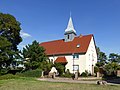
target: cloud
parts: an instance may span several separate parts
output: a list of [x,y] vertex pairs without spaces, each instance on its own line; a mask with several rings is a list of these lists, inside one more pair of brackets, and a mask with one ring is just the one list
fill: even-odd
[[20,34],[22,38],[26,38],[31,37],[31,35],[22,31],[21,30]]

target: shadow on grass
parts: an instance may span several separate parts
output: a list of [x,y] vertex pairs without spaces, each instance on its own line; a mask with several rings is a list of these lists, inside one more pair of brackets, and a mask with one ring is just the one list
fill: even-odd
[[120,84],[120,77],[103,77],[105,81],[107,81],[109,83]]

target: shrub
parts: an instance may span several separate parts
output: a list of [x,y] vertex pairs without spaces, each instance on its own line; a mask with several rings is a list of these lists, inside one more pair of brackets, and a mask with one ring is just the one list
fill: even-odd
[[84,71],[81,75],[83,77],[87,77],[87,75]]
[[18,76],[27,77],[40,77],[42,73],[42,70],[40,69],[35,69],[37,70],[32,70],[26,71],[22,73],[17,73]]
[[63,74],[60,76],[64,77],[71,78],[75,75],[73,73],[72,75],[69,71],[69,69],[67,69],[67,71]]
[[94,71],[95,73],[99,72],[99,67],[97,66],[94,67]]
[[118,63],[114,62],[109,62],[109,63],[105,65],[104,70],[104,76],[109,76],[107,77],[112,76],[110,77],[116,76],[116,72],[119,68],[119,67]]
[[59,73],[59,76],[62,76],[65,70],[65,66],[63,64],[59,63],[55,63],[55,67]]
[[0,76],[0,80],[9,79],[13,79],[20,78],[18,76],[11,74],[8,74]]
[[86,69],[85,72],[84,72],[80,75],[83,77],[88,77],[88,71]]
[[73,74],[65,74],[61,75],[62,77],[71,78],[75,75]]
[[5,69],[1,69],[0,71],[0,75],[4,75],[8,73],[9,69],[3,68]]

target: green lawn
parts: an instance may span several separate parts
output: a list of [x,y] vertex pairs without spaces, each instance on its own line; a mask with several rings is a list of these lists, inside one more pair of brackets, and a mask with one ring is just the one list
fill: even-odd
[[18,79],[4,80],[0,80],[0,90],[120,90],[120,85],[118,86],[109,86],[111,85],[103,86],[97,85],[85,84],[65,83],[61,83],[47,82],[43,81],[42,83],[42,81],[38,81],[32,78],[22,78]]

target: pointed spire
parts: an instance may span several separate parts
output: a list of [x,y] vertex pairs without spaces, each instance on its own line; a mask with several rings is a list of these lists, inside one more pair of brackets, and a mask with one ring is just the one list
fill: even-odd
[[72,20],[71,14],[70,12],[70,16],[67,28],[65,31],[66,32],[72,32],[76,33],[76,32],[74,28]]
[[71,14],[72,14],[70,10],[70,16],[71,18]]

